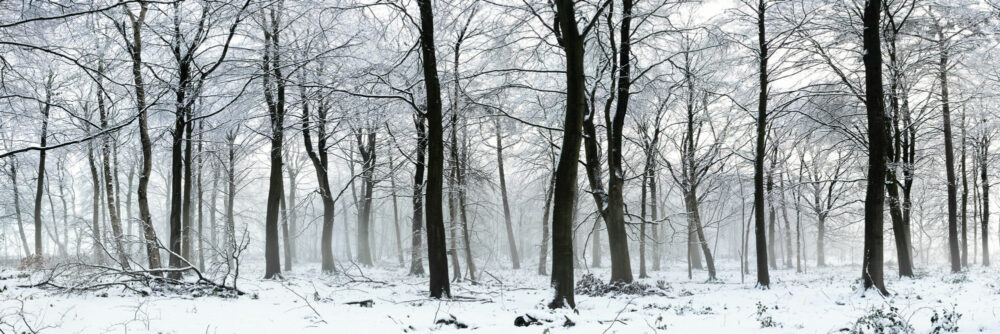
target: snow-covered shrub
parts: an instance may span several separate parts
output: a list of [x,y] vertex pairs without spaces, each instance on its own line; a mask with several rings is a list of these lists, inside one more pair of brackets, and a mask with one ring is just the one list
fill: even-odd
[[954,310],[954,305],[951,310],[946,309],[942,309],[941,312],[935,311],[931,318],[931,323],[933,328],[931,332],[932,334],[936,334],[954,332],[958,332],[959,328],[957,322],[963,315]]
[[858,318],[850,330],[850,334],[907,334],[914,333],[914,330],[899,313],[898,308],[890,305],[888,309],[876,308],[872,308],[869,313]]
[[[648,284],[637,281],[630,283],[626,283],[619,281],[609,284],[602,281],[591,273],[587,273],[578,281],[575,289],[578,294],[590,296],[621,295],[620,294],[649,296],[651,295],[666,296],[666,291],[659,287],[662,285],[658,283],[656,287]],[[665,282],[662,286],[666,286]]]
[[756,307],[757,308],[756,315],[756,319],[761,324],[761,328],[782,327],[781,323],[775,321],[772,316],[768,313],[770,309],[771,310],[776,310],[779,308],[775,305],[774,307],[769,307],[765,305],[760,302],[757,302]]
[[968,277],[966,272],[959,272],[955,273],[950,273],[942,277],[942,281],[946,283],[955,284],[966,283],[970,281]]

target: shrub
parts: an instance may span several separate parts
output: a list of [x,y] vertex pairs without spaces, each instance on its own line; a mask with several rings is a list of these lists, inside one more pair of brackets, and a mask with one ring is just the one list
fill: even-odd
[[777,306],[769,307],[765,305],[758,301],[756,304],[757,311],[756,312],[756,319],[761,324],[761,328],[782,327],[781,323],[775,321],[772,316],[768,314],[769,310],[776,310],[779,308]]
[[626,283],[618,281],[610,284],[604,282],[592,274],[587,272],[577,283],[575,289],[578,294],[590,296],[621,295],[621,294],[647,296],[655,295],[658,296],[666,296],[666,291],[663,287],[669,288],[665,283],[654,286],[637,281],[630,283]]
[[851,334],[907,334],[914,333],[914,330],[899,313],[899,309],[893,306],[889,306],[888,310],[880,308],[872,308],[869,313],[857,319],[850,331]]
[[954,310],[954,305],[951,310],[946,309],[942,309],[941,312],[935,311],[931,318],[931,323],[933,328],[931,334],[950,333],[958,332],[959,328],[957,324],[962,315]]

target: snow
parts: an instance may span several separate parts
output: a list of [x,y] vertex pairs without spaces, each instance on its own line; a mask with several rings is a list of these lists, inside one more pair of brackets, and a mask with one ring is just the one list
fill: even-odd
[[[536,275],[534,268],[516,271],[489,269],[478,285],[467,281],[451,284],[455,299],[438,301],[426,297],[427,278],[408,277],[404,268],[352,270],[350,276],[320,274],[318,264],[300,264],[281,281],[260,280],[258,267],[248,270],[254,277],[243,278],[239,287],[250,294],[236,299],[213,297],[168,296],[143,297],[115,289],[74,294],[18,286],[39,279],[40,275],[20,279],[12,268],[0,271],[0,330],[26,330],[24,323],[50,333],[332,333],[465,332],[471,330],[483,333],[541,333],[544,327],[553,333],[828,333],[851,327],[855,320],[877,308],[896,307],[916,333],[930,333],[933,312],[954,309],[962,315],[958,323],[960,333],[1000,332],[1000,293],[998,269],[974,267],[961,274],[951,274],[942,268],[920,272],[915,279],[895,279],[894,268],[887,267],[887,287],[893,295],[885,299],[874,292],[860,293],[857,265],[807,269],[808,273],[798,274],[792,268],[772,271],[772,289],[755,289],[753,272],[741,284],[737,262],[720,266],[720,283],[704,283],[705,272],[694,271],[695,279],[688,279],[684,264],[675,264],[640,281],[655,286],[659,279],[667,283],[666,296],[638,296],[630,295],[591,297],[577,294],[577,310],[548,310],[545,306],[550,300],[549,277]],[[538,319],[543,324],[529,327],[514,327],[514,319],[524,314]],[[780,327],[762,328],[757,303],[769,308],[763,316],[771,316]],[[370,308],[345,303],[370,299],[375,303]],[[609,277],[607,268],[592,271],[603,280]],[[435,322],[449,318],[469,328]],[[562,327],[568,317],[576,325]],[[578,279],[586,271],[577,269]],[[23,319],[19,315],[23,301]]]

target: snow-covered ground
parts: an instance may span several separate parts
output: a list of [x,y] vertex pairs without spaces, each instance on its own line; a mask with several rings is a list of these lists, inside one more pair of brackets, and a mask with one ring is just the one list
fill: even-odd
[[[426,298],[427,278],[407,277],[405,269],[352,269],[351,276],[319,274],[318,264],[301,264],[281,281],[259,280],[258,271],[248,270],[239,287],[250,294],[239,298],[171,296],[143,297],[117,290],[68,294],[52,290],[16,287],[39,278],[38,274],[26,279],[11,269],[0,271],[0,330],[33,331],[59,333],[373,333],[424,332],[541,333],[546,330],[553,333],[832,333],[851,328],[857,319],[880,309],[890,313],[894,307],[900,320],[913,327],[915,333],[930,333],[935,325],[930,321],[936,311],[943,316],[953,310],[962,315],[957,322],[960,333],[1000,332],[1000,270],[975,266],[963,274],[952,275],[941,269],[924,270],[914,279],[896,279],[892,268],[887,268],[887,284],[892,296],[885,298],[873,292],[862,295],[858,288],[859,265],[810,269],[802,275],[790,270],[772,271],[772,289],[755,289],[752,273],[742,284],[736,262],[720,267],[720,283],[704,283],[705,272],[695,271],[695,279],[688,279],[686,268],[679,266],[652,273],[652,277],[641,281],[655,287],[659,280],[664,296],[577,296],[577,310],[547,310],[549,277],[536,275],[534,269],[487,271],[477,284],[462,282],[452,284],[453,299],[442,301]],[[529,315],[543,324],[526,327],[514,327],[515,317]],[[606,269],[592,272],[604,280],[609,276]],[[370,307],[347,303],[372,299]],[[762,328],[770,316],[773,327]],[[890,319],[883,315],[877,319],[885,323]],[[575,325],[564,327],[568,318]],[[578,279],[585,273],[578,269]]]

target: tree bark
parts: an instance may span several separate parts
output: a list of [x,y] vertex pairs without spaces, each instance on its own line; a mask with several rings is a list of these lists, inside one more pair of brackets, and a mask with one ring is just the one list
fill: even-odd
[[969,193],[966,152],[966,129],[965,114],[964,109],[960,119],[961,134],[960,163],[960,169],[962,186],[961,201],[961,259],[962,267],[968,267],[969,262],[968,231],[968,201]]
[[13,191],[13,202],[16,217],[18,224],[18,231],[25,257],[31,257],[31,249],[27,241],[26,235],[22,218],[20,202],[20,197],[17,179],[17,166],[14,160],[12,158],[10,165],[11,187]]
[[371,224],[370,220],[373,198],[373,191],[375,182],[374,177],[374,170],[377,157],[375,150],[376,138],[376,133],[370,129],[367,134],[362,134],[363,130],[359,130],[355,135],[359,152],[362,158],[362,182],[361,197],[359,201],[358,216],[358,228],[357,257],[360,264],[367,266],[373,266],[372,252],[370,243],[371,233],[370,234]]
[[[950,255],[951,267],[952,272],[957,272],[961,270],[961,256],[959,247],[957,217],[957,194],[955,170],[955,161],[951,125],[951,113],[949,101],[948,72],[949,57],[948,52],[943,45],[940,45],[939,74],[939,78],[941,86],[941,96],[944,138],[945,146],[945,155],[948,210],[948,238]],[[942,38],[939,30],[939,38]]]
[[[34,222],[35,232],[34,237],[35,255],[39,260],[44,257],[42,241],[42,218],[41,207],[44,190],[44,186],[46,158],[46,150],[39,150],[39,157],[36,188],[34,204]],[[42,126],[40,138],[40,147],[46,147],[47,143],[49,119],[53,89],[54,74],[50,74],[45,86],[45,92],[46,96],[41,109],[42,117]]]
[[292,271],[291,256],[291,249],[288,219],[288,210],[286,202],[286,198],[283,191],[280,201],[281,229],[284,260],[284,271]]
[[317,111],[317,121],[316,125],[317,143],[314,147],[312,142],[310,116],[310,106],[305,85],[304,72],[300,72],[300,99],[302,103],[302,132],[304,144],[306,151],[315,171],[323,208],[323,220],[320,239],[321,271],[334,274],[337,270],[333,255],[333,234],[335,215],[335,203],[329,181],[326,126],[327,120],[327,110],[321,102]]
[[[110,156],[112,148],[110,136],[107,135],[102,137],[102,151],[103,173],[105,184],[105,191],[107,208],[115,244],[116,250],[118,254],[119,265],[126,270],[130,270],[129,260],[123,242],[123,232],[120,220],[120,215],[118,211],[115,186],[114,182],[115,178],[112,173],[112,168]],[[100,123],[102,131],[108,127],[108,113],[105,106],[104,92],[103,83],[99,77],[97,84],[98,88],[97,98]],[[98,73],[103,75],[104,69],[102,62],[98,67]]]
[[987,134],[983,134],[980,145],[980,175],[982,187],[982,217],[981,221],[982,257],[982,265],[987,268],[990,264],[988,224],[989,222],[989,193],[990,187],[988,179],[988,157],[989,139]]
[[[586,76],[584,69],[584,36],[578,31],[574,0],[556,0],[556,20],[561,31],[560,42],[566,56],[566,108],[561,149],[559,160],[554,176],[552,220],[552,285],[554,293],[553,300],[548,306],[550,308],[575,307],[573,246],[573,223],[574,217],[573,206],[577,191],[577,162],[579,158],[579,150],[582,138],[581,131],[584,115],[587,109],[585,88]],[[631,277],[627,277],[627,281],[631,281]]]
[[539,253],[538,275],[547,275],[546,267],[548,262],[547,258],[549,250],[550,232],[549,218],[551,210],[555,174],[553,173],[552,179],[548,184],[545,194],[541,234],[542,238]]
[[423,214],[424,210],[423,206],[424,174],[427,146],[425,120],[424,116],[418,114],[414,116],[414,123],[417,134],[415,167],[412,200],[411,247],[411,265],[409,274],[413,276],[423,276],[424,272],[422,260],[420,253],[422,245],[421,238],[421,233],[423,222]]
[[[139,122],[140,144],[142,156],[142,168],[137,189],[137,198],[144,241],[148,259],[149,269],[161,269],[159,249],[159,244],[152,221],[148,199],[148,186],[152,168],[152,145],[149,133],[148,115],[145,97],[145,88],[142,73],[143,62],[142,57],[142,44],[141,29],[144,24],[148,6],[145,2],[140,2],[138,15],[134,14],[127,6],[125,11],[129,18],[132,31],[132,43],[126,43],[130,52],[132,63],[132,73],[136,99],[135,103],[139,114]],[[155,270],[152,275],[160,275]]]
[[767,173],[767,183],[768,205],[769,214],[768,237],[767,243],[768,247],[768,257],[770,269],[777,269],[777,264],[776,260],[777,256],[775,252],[776,218],[776,213],[774,203],[775,195],[773,189],[773,175],[775,167],[776,154],[776,150],[772,151],[770,168]]
[[[263,58],[264,70],[263,80],[265,100],[268,107],[271,137],[269,182],[265,221],[265,279],[276,279],[281,277],[281,268],[280,264],[278,220],[280,203],[283,196],[283,139],[285,104],[285,79],[281,71],[279,31],[279,14],[277,10],[271,8],[269,21],[270,27],[266,26],[268,20],[264,20],[265,49]],[[274,79],[274,86],[269,82]]]
[[94,261],[98,263],[103,262],[103,248],[100,231],[101,229],[99,220],[100,215],[101,184],[98,171],[96,159],[94,155],[93,143],[88,143],[88,160],[93,188],[91,219],[93,245]]
[[428,172],[426,192],[426,203],[428,255],[430,278],[430,296],[434,298],[451,297],[447,270],[448,264],[445,242],[445,232],[443,220],[442,201],[443,161],[443,133],[442,104],[440,86],[437,70],[436,50],[434,44],[434,29],[432,4],[430,0],[418,0],[421,27],[420,34],[420,41],[427,110],[427,121],[429,126],[428,137]]
[[888,142],[886,135],[885,110],[882,77],[882,62],[880,42],[880,21],[882,0],[869,0],[865,6],[863,20],[863,50],[875,50],[864,53],[863,59],[865,68],[866,102],[868,128],[869,154],[868,178],[864,210],[865,216],[863,264],[862,278],[864,289],[875,288],[883,295],[887,295],[883,280],[883,228],[884,200],[886,173],[886,146]]
[[390,153],[388,156],[390,174],[388,177],[390,181],[390,189],[392,201],[393,215],[393,225],[395,233],[395,241],[398,260],[400,267],[405,267],[405,262],[403,253],[401,232],[400,230],[398,214],[398,205],[395,179],[394,175],[395,171],[392,156]]
[[496,149],[497,153],[498,169],[500,188],[508,245],[508,248],[513,269],[520,269],[520,260],[514,234],[511,218],[509,200],[507,191],[506,178],[504,169],[503,146],[501,126],[500,119],[495,120],[496,136]]
[[759,65],[759,79],[760,89],[758,103],[756,130],[756,144],[754,164],[754,193],[755,243],[757,275],[757,285],[762,288],[768,288],[770,283],[768,268],[768,258],[765,225],[765,217],[764,204],[765,200],[764,183],[764,162],[766,158],[766,139],[767,133],[768,71],[768,42],[766,38],[765,12],[766,8],[765,0],[759,0],[757,9],[758,45],[760,54],[758,55]]
[[186,112],[185,129],[184,148],[183,194],[182,211],[182,241],[181,256],[189,262],[194,260],[192,252],[193,248],[192,232],[194,228],[193,213],[193,167],[193,122],[194,115],[193,110],[187,108]]

